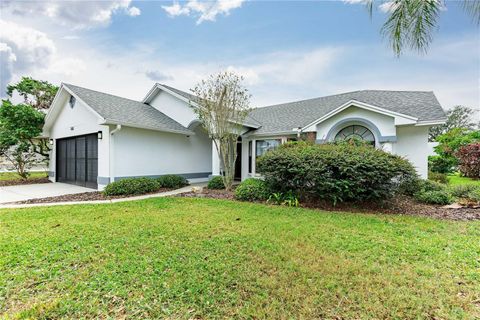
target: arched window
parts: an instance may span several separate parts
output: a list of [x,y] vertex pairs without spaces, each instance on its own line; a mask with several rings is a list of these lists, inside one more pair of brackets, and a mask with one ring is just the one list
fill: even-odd
[[359,125],[351,125],[344,128],[340,131],[339,131],[335,137],[335,140],[342,140],[357,139],[369,142],[373,145],[375,145],[375,138],[372,132],[367,128],[363,126]]

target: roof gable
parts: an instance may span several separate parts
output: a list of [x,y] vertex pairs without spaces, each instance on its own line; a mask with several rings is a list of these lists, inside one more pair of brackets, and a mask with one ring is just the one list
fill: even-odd
[[90,108],[103,119],[103,124],[121,124],[127,126],[168,132],[190,134],[195,134],[177,122],[156,109],[146,104],[137,101],[116,96],[68,84],[61,84],[65,89]]
[[292,133],[294,128],[304,128],[316,122],[329,114],[334,114],[336,110],[340,110],[352,102],[363,107],[369,106],[380,111],[398,115],[407,118],[416,119],[417,123],[429,121],[445,121],[445,114],[433,92],[417,91],[397,91],[366,90],[351,92],[311,99],[298,101],[259,108],[252,111],[251,115],[263,125],[251,134],[269,134]]

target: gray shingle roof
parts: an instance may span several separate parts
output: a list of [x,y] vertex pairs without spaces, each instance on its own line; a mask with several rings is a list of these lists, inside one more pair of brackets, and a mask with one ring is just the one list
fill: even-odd
[[177,132],[187,133],[191,134],[192,132],[177,122],[148,104],[92,90],[69,84],[63,84],[82,100],[90,106],[95,111],[109,123],[144,128],[162,131]]
[[196,101],[197,97],[197,96],[194,95],[178,89],[171,87],[167,85],[162,84],[160,85],[168,89],[185,98],[191,101]]
[[[194,95],[178,89],[171,87],[167,85],[161,84],[161,86],[162,86],[191,101],[197,101],[198,97]],[[244,121],[243,124],[254,128],[258,128],[262,125],[258,121],[249,115],[248,115]]]
[[351,100],[355,100],[361,102],[379,107],[387,110],[418,118],[419,121],[432,121],[445,119],[445,114],[433,92],[417,91],[393,91],[371,90],[362,90],[329,96],[258,108],[251,112],[251,116],[263,125],[262,127],[252,132],[254,134],[259,134],[291,132],[293,128],[303,127],[309,124],[325,115]]

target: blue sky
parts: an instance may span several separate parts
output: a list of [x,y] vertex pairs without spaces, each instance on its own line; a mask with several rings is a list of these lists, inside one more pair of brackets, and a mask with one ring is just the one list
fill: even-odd
[[255,105],[266,105],[360,89],[433,90],[444,107],[449,108],[456,104],[463,104],[478,108],[480,99],[480,45],[479,30],[456,2],[447,2],[447,8],[441,13],[439,29],[435,31],[433,44],[426,55],[408,51],[397,59],[380,35],[380,29],[386,15],[378,8],[371,20],[361,0],[296,2],[290,1],[246,1],[238,0],[203,3],[199,1],[178,2],[168,1],[164,2],[119,0],[106,2],[4,2],[1,6],[0,42],[2,82],[14,81],[22,75],[30,75],[56,83],[67,82],[140,100],[155,82],[162,82],[187,90],[208,74],[227,69],[243,74]]

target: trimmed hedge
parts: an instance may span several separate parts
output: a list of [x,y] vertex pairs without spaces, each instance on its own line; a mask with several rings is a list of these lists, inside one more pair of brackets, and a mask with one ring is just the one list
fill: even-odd
[[220,190],[221,189],[225,189],[225,184],[224,186],[223,178],[220,176],[215,176],[211,178],[208,183],[207,186],[208,189],[216,189]]
[[258,171],[265,177],[265,181],[274,192],[286,192],[292,189],[301,195],[310,194],[320,198],[330,200],[334,203],[341,201],[360,201],[374,199],[385,199],[391,196],[399,187],[404,180],[416,177],[415,169],[406,159],[374,148],[370,146],[358,146],[346,144],[334,145],[330,144],[324,145],[314,145],[298,142],[296,143],[287,143],[276,149],[268,152],[258,159],[257,165]]
[[157,180],[148,178],[142,178],[128,178],[113,182],[108,184],[103,191],[104,195],[108,196],[125,195],[136,195],[154,192],[160,189],[160,186]]
[[248,178],[239,184],[235,190],[235,198],[239,200],[246,201],[266,201],[270,194],[269,189],[267,185],[263,180],[252,178]]
[[183,177],[178,175],[172,175],[165,175],[158,178],[157,179],[158,183],[161,188],[170,188],[177,189],[188,185],[189,184],[186,178]]

